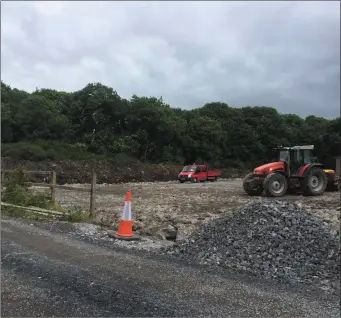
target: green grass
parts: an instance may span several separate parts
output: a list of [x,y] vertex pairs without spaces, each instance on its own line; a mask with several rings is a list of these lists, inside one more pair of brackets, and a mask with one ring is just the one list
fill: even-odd
[[69,212],[66,216],[66,221],[74,223],[89,223],[91,220],[88,214],[86,214],[82,211],[80,210],[76,210],[78,211],[69,211]]
[[7,216],[17,218],[24,218],[29,220],[42,222],[49,221],[55,219],[55,215],[43,215],[39,214],[19,208],[14,207],[2,206],[1,209],[1,216]]

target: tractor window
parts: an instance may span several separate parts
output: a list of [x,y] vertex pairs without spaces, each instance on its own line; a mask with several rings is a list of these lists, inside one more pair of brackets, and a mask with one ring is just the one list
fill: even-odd
[[206,172],[207,171],[207,167],[205,166],[202,167],[202,172]]
[[281,161],[288,162],[289,156],[289,152],[285,150],[283,152],[283,150],[279,152],[279,161]]
[[302,164],[304,163],[304,152],[302,150],[298,150],[296,153],[296,157],[297,163]]
[[303,161],[305,165],[306,164],[312,163],[313,160],[312,153],[310,150],[304,150],[304,157]]

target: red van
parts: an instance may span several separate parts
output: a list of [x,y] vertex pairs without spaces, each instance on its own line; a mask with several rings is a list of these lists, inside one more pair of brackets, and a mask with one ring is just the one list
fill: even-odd
[[206,164],[194,164],[192,165],[188,165],[184,166],[183,170],[179,173],[178,177],[179,183],[183,183],[187,181],[193,182],[216,181],[221,175],[221,171],[219,170],[209,170],[208,165]]

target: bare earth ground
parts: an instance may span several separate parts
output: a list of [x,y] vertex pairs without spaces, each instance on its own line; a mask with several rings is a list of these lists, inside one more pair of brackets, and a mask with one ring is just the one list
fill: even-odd
[[[178,231],[178,239],[188,235],[199,225],[206,220],[217,217],[223,213],[229,213],[252,200],[274,200],[274,198],[251,197],[245,194],[242,187],[242,180],[221,180],[217,182],[180,184],[176,182],[149,182],[108,185],[98,185],[98,190],[110,191],[110,194],[97,194],[96,199],[96,212],[95,221],[101,225],[117,227],[123,209],[125,194],[129,188],[132,192],[132,204],[134,224],[134,229],[137,233],[157,236],[161,229],[170,229],[174,226]],[[305,197],[301,195],[288,195],[280,199],[293,201],[299,204],[309,212],[319,217],[330,224],[336,230],[340,228],[340,192],[326,192],[323,196],[315,197]],[[89,194],[75,191],[66,191],[57,189],[57,200],[64,206],[81,208],[87,211],[89,207]],[[84,185],[75,184],[74,186],[80,186],[89,187],[89,185]]]

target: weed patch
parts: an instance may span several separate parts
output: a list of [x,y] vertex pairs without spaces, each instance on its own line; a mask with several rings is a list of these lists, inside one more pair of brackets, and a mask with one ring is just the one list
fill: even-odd
[[81,223],[86,223],[90,222],[90,219],[88,215],[81,211],[69,211],[71,212],[67,214],[66,219],[68,222]]

